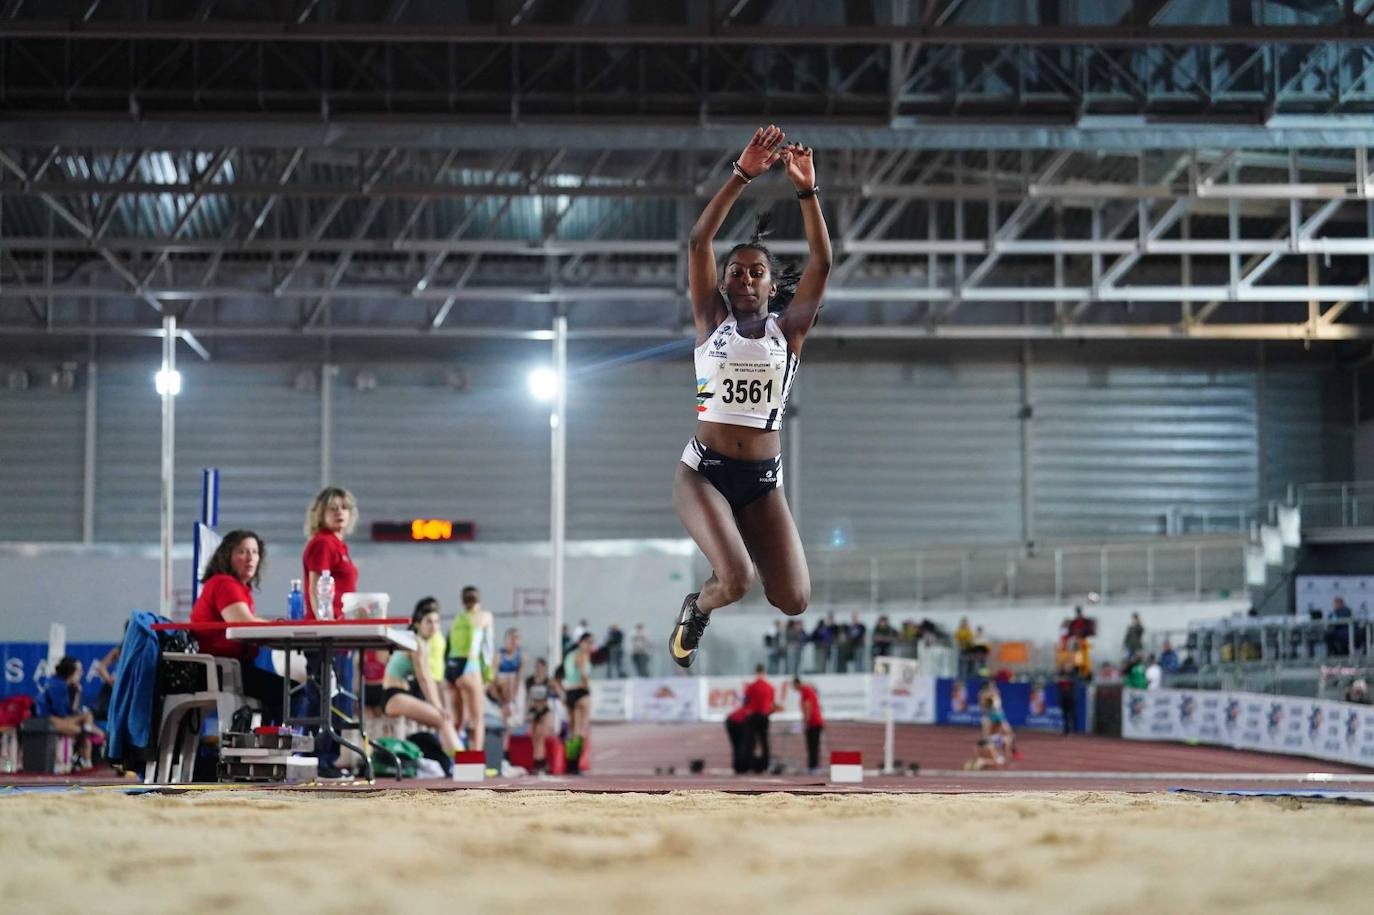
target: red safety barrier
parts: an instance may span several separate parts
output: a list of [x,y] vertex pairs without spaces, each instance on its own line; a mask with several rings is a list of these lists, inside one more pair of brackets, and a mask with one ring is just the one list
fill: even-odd
[[211,631],[222,630],[233,627],[332,626],[378,624],[408,626],[412,620],[408,618],[390,618],[372,619],[319,620],[262,620],[238,622],[211,621],[207,622],[175,622],[154,624],[151,628],[155,631],[185,630],[194,631]]

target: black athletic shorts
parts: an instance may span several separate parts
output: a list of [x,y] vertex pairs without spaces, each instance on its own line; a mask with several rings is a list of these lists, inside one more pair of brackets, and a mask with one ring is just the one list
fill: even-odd
[[571,710],[581,699],[589,694],[589,690],[582,688],[572,688],[567,690],[566,697],[567,707]]
[[733,511],[737,512],[782,484],[782,455],[763,461],[744,461],[727,457],[711,450],[694,437],[687,445],[681,458],[682,463],[701,474],[724,496]]
[[447,659],[445,669],[445,678],[448,682],[453,683],[457,681],[465,672],[467,666],[468,658],[464,657],[451,657]]

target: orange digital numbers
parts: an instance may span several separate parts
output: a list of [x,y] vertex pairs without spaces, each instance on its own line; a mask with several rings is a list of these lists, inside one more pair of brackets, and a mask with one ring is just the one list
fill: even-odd
[[447,520],[431,519],[414,519],[411,523],[411,539],[415,541],[446,541],[452,539],[453,533],[453,523]]

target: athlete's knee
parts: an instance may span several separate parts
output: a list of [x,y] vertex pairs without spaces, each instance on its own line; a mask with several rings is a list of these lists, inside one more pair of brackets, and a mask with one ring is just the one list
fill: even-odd
[[747,566],[736,569],[718,569],[715,573],[722,598],[727,603],[733,603],[742,599],[753,586],[755,577],[753,569]]
[[789,616],[798,616],[805,612],[809,604],[810,592],[809,587],[790,586],[773,588],[768,591],[767,596],[770,604]]

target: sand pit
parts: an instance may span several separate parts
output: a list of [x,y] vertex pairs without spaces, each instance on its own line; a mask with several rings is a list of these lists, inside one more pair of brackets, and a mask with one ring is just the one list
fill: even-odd
[[9,912],[61,912],[91,908],[106,912],[546,912],[550,915],[616,912],[933,912],[1308,911],[1355,911],[1369,905],[1374,878],[1357,851],[1374,843],[1374,809],[1303,801],[1204,799],[1189,796],[1064,793],[961,795],[733,796],[716,793],[581,795],[553,792],[399,792],[358,795],[213,791],[177,797],[96,792],[0,797],[0,898]]

